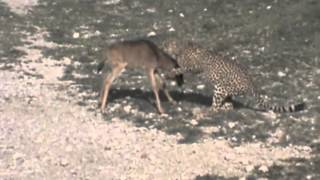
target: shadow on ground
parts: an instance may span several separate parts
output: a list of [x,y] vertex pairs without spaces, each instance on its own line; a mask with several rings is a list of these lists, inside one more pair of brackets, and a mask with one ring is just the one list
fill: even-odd
[[4,3],[0,1],[0,27],[1,25],[0,33],[1,31],[0,38],[0,61],[2,65],[0,68],[0,70],[10,70],[20,62],[15,59],[17,59],[25,54],[24,52],[16,48],[18,46],[22,46],[25,44],[23,43],[22,38],[26,37],[28,31],[32,32],[34,30],[32,27],[28,27],[24,20],[26,19],[23,17],[21,17],[16,14],[11,12],[9,7]]

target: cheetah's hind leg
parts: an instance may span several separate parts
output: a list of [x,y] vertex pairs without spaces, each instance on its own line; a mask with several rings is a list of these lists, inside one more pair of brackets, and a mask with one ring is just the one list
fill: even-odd
[[214,90],[213,91],[213,97],[211,109],[212,113],[223,112],[225,112],[233,109],[233,104],[232,104],[230,96],[225,89],[219,86],[215,86]]
[[214,86],[213,95],[212,104],[210,108],[203,110],[202,110],[196,114],[196,118],[197,120],[202,119],[207,116],[211,116],[217,113],[222,112],[226,112],[231,110],[234,108],[233,105],[232,100],[230,96],[224,88],[220,86],[216,85]]
[[203,119],[205,117],[210,117],[214,115],[215,113],[222,112],[226,112],[231,110],[235,107],[233,107],[233,103],[231,102],[225,101],[222,106],[215,109],[212,107],[207,109],[203,109],[196,113],[195,115],[195,119],[198,120]]
[[234,109],[233,103],[231,102],[224,102],[224,103],[220,109],[220,112],[223,112],[221,111],[226,112]]

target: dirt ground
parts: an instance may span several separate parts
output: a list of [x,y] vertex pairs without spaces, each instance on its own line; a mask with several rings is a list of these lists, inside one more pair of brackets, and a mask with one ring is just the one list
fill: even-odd
[[[64,36],[60,25],[69,30],[67,17],[45,13],[46,21],[39,20],[42,10],[46,6],[54,8],[70,8],[75,2],[67,1],[64,7],[58,2],[27,0],[3,0],[0,4],[1,25],[0,98],[0,179],[225,179],[319,179],[319,112],[319,56],[312,51],[305,51],[310,61],[300,62],[301,70],[292,71],[298,62],[293,58],[287,66],[280,64],[276,69],[270,66],[276,62],[277,56],[266,56],[274,60],[264,63],[251,57],[259,54],[254,54],[240,46],[241,51],[239,59],[246,58],[260,78],[268,79],[268,85],[261,85],[262,89],[275,96],[281,92],[295,101],[302,99],[308,103],[309,109],[304,112],[284,115],[256,112],[251,110],[241,109],[234,112],[219,114],[215,117],[207,117],[200,121],[196,121],[192,113],[201,108],[207,108],[210,89],[202,82],[193,77],[186,75],[186,86],[179,90],[173,83],[170,87],[179,104],[173,107],[167,102],[163,102],[168,114],[161,116],[156,113],[149,83],[144,75],[138,72],[126,72],[116,83],[110,94],[111,101],[106,113],[101,113],[98,108],[98,96],[101,79],[94,69],[98,61],[97,53],[103,45],[100,39],[107,41],[106,37],[100,36],[102,30],[93,31],[80,25]],[[110,16],[123,18],[120,11],[128,6],[141,8],[138,1],[129,5],[121,1],[94,1],[117,10],[112,12]],[[108,32],[108,38],[136,33],[133,25],[126,31]],[[175,31],[174,23],[162,26],[160,21],[154,29],[166,28],[167,32]],[[177,18],[184,18],[191,6],[186,5],[185,12],[175,9]],[[157,13],[157,5],[145,7],[145,13]],[[219,42],[213,49],[222,48],[220,52],[226,52],[229,46]],[[50,18],[60,18],[62,24],[50,24],[51,29],[46,25],[50,23]],[[237,44],[229,55],[235,57],[239,50]],[[289,82],[280,80],[272,83],[273,78],[290,78]],[[208,22],[218,21],[204,15],[202,20]],[[157,32],[146,28],[142,35]],[[243,30],[229,26],[236,34]],[[208,23],[203,27],[208,31],[213,27]],[[308,87],[309,93],[296,87]],[[108,17],[99,16],[103,22]],[[142,22],[143,16],[134,21]],[[96,13],[104,10],[96,7]],[[207,42],[200,38],[195,38],[200,41]],[[81,4],[87,1],[76,1]],[[271,45],[265,49],[273,49]],[[87,44],[88,38],[92,44]],[[226,9],[233,8],[226,5]],[[292,48],[288,52],[296,50]]]

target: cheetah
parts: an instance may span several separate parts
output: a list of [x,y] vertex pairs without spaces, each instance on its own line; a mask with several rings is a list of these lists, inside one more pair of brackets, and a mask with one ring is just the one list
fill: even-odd
[[175,57],[180,67],[179,69],[173,69],[171,73],[173,74],[177,74],[189,72],[200,74],[200,76],[213,86],[213,98],[211,108],[209,111],[215,112],[222,111],[227,111],[233,109],[232,98],[239,96],[247,97],[253,97],[254,102],[250,104],[248,103],[244,105],[250,108],[262,111],[271,111],[279,113],[286,112],[296,112],[305,109],[305,103],[295,104],[287,106],[281,106],[265,102],[254,86],[253,82],[245,67],[235,61],[219,56],[195,43],[190,41],[179,44],[177,40],[168,40],[163,43],[163,50]]
[[[137,39],[135,40],[127,40],[115,43],[109,46],[104,52],[105,60],[101,61],[98,66],[98,72],[102,70],[105,64],[111,65],[111,72],[105,76],[104,80],[104,84],[102,89],[100,95],[101,110],[103,111],[107,103],[107,99],[110,87],[113,81],[118,77],[125,68],[137,69],[141,69],[145,70],[148,75],[156,100],[157,111],[161,114],[165,113],[161,105],[158,91],[162,89],[165,95],[171,103],[175,104],[175,102],[168,92],[164,79],[160,76],[159,72],[160,70],[168,72],[175,68],[179,68],[178,64],[175,59],[174,59],[166,53],[157,47],[152,41],[144,39]],[[178,74],[170,77],[170,79],[174,77],[179,87],[183,84],[183,74]],[[158,81],[160,84],[159,86]]]

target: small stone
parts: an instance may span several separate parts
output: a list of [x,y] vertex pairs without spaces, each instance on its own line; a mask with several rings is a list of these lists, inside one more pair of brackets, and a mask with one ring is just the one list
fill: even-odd
[[155,36],[156,36],[156,34],[153,30],[151,33],[150,31],[147,35],[148,37]]
[[110,108],[111,113],[112,112],[119,108],[121,105],[117,103],[118,104],[116,104],[111,107]]
[[156,11],[156,9],[154,8],[147,8],[146,11],[150,13],[155,13]]
[[311,152],[312,151],[311,147],[307,146],[303,146],[298,149],[300,149],[304,151]]
[[146,118],[153,118],[155,115],[155,113],[148,113],[146,116]]
[[235,127],[236,123],[232,122],[229,122],[228,125],[230,129],[231,127],[231,129]]
[[[97,36],[101,35],[101,32],[98,30],[97,29],[94,33],[95,36]],[[98,48],[95,48],[94,51],[98,51]]]
[[85,39],[87,39],[91,36],[88,34],[84,34],[83,37]]
[[106,0],[108,1],[104,1],[103,4],[108,5],[118,4],[120,1],[121,0]]
[[168,117],[169,115],[165,113],[163,113],[162,112],[161,117]]
[[69,64],[67,65],[71,64],[72,61],[71,60],[69,57],[63,57],[63,64]]
[[232,137],[231,140],[235,142],[239,140],[235,137]]
[[205,85],[203,84],[199,85],[198,84],[196,88],[200,90],[204,89],[205,87]]
[[282,77],[286,76],[286,73],[285,73],[281,71],[280,71],[276,74],[280,77]]
[[254,166],[252,165],[247,166],[245,168],[246,172],[252,172],[250,171],[254,170]]
[[190,124],[194,125],[192,126],[198,125],[198,121],[194,119],[193,118],[190,122]]
[[76,61],[72,64],[77,67],[79,67],[83,65],[79,62]]
[[263,172],[264,173],[268,172],[268,170],[269,170],[267,166],[263,165],[259,167],[259,171]]
[[69,162],[65,159],[61,159],[60,161],[60,165],[63,167],[65,167],[69,165]]
[[180,17],[184,17],[184,14],[183,13],[179,13],[179,15]]
[[169,30],[169,32],[174,32],[176,30],[172,27],[170,27]]
[[171,81],[170,84],[172,86],[176,86],[177,85],[175,81]]
[[138,112],[138,110],[136,109],[132,109],[131,112],[133,114],[137,114]]
[[71,169],[73,170],[70,170],[70,173],[73,175],[71,176],[76,176],[77,175],[77,171],[75,169]]
[[310,180],[308,179],[312,179],[313,176],[311,175],[307,175],[306,178],[306,179]]
[[80,37],[80,33],[76,32],[74,33],[73,34],[73,38],[75,38],[75,39]]
[[250,54],[252,52],[248,50],[243,50],[243,53],[246,54]]
[[111,120],[112,122],[116,122],[121,120],[117,117],[113,117]]
[[252,135],[252,139],[256,139],[256,135]]
[[230,159],[229,155],[225,155],[224,158],[224,160],[229,161],[231,158]]
[[273,7],[270,5],[269,5],[265,8],[268,10],[269,10]]

